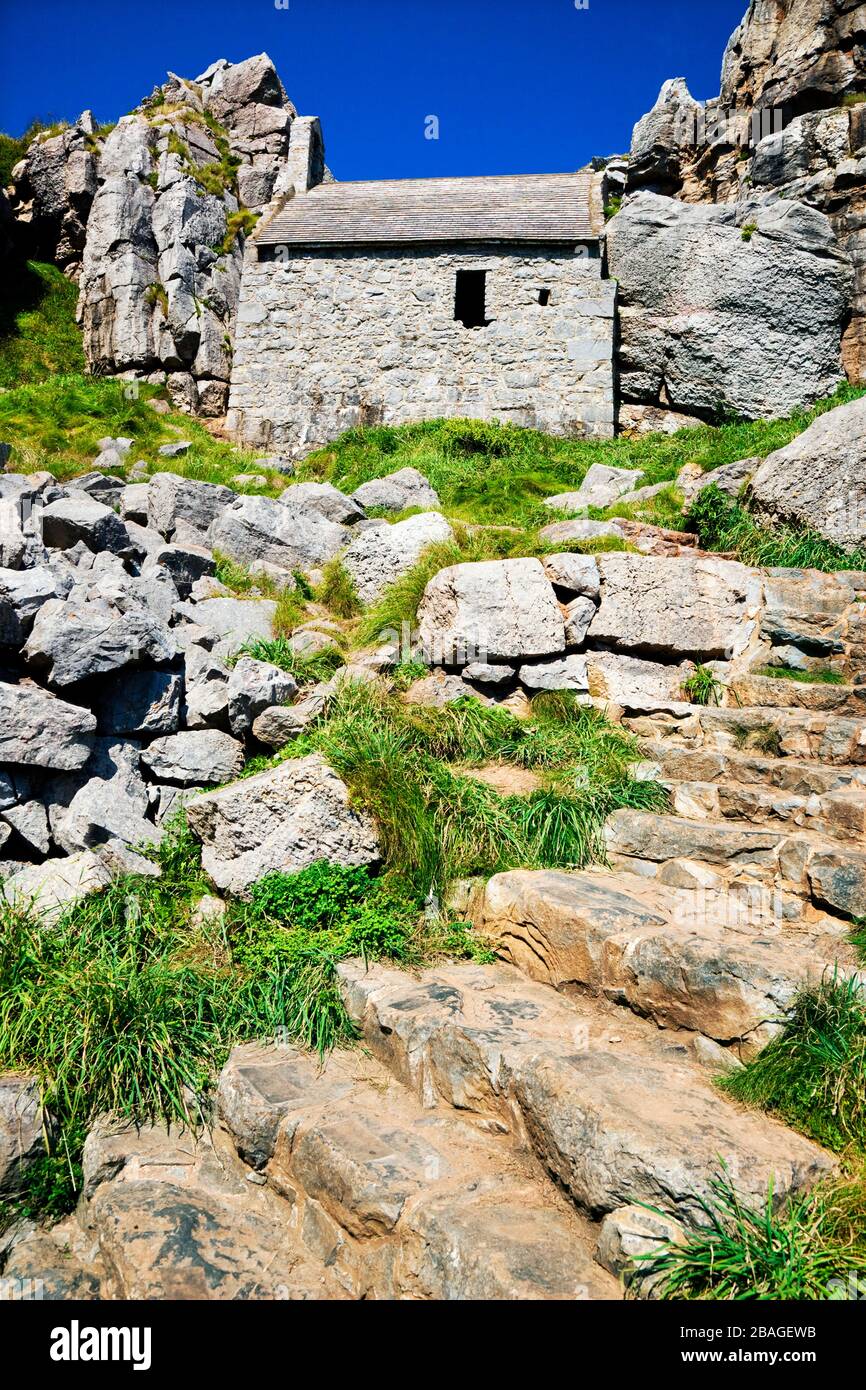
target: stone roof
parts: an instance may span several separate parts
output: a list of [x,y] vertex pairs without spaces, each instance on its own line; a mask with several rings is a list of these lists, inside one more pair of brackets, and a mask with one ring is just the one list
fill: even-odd
[[438,242],[575,243],[597,240],[603,231],[603,213],[596,178],[588,171],[562,174],[325,183],[290,199],[256,231],[254,239],[260,245],[377,245]]

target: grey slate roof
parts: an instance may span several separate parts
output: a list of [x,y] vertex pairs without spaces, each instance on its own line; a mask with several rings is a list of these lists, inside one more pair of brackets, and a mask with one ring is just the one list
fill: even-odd
[[287,201],[253,236],[258,245],[378,245],[435,242],[579,243],[599,239],[603,229],[603,217],[597,185],[589,172],[562,174],[325,183]]

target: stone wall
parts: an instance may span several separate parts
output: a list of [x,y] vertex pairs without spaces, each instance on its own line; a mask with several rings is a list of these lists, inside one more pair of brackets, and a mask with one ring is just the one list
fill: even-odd
[[[612,435],[614,416],[612,355],[615,284],[603,278],[599,256],[574,248],[424,248],[301,251],[281,261],[282,248],[261,248],[259,261],[254,243],[248,247],[243,277],[230,394],[229,427],[245,442],[296,453],[327,442],[349,427],[374,423],[397,424],[443,416],[497,419],[560,434]],[[486,327],[468,329],[454,319],[456,271],[463,269],[486,270]],[[538,302],[541,289],[550,290],[548,305]]]

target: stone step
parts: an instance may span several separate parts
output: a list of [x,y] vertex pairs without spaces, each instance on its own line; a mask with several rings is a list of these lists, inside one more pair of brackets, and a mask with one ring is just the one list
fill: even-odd
[[382,1064],[358,1051],[332,1053],[323,1066],[316,1057],[291,1048],[250,1046],[236,1048],[219,1081],[219,1112],[243,1155],[263,1171],[271,1187],[292,1204],[303,1239],[311,1254],[333,1273],[349,1298],[536,1300],[621,1297],[618,1284],[594,1262],[596,1232],[557,1191],[528,1150],[518,1147],[502,1125],[471,1123],[448,1108],[426,1109]]
[[819,983],[827,968],[845,971],[857,965],[845,931],[830,920],[788,922],[775,908],[774,896],[748,890],[676,889],[626,873],[514,871],[495,875],[487,885],[477,924],[494,941],[498,954],[531,978],[569,994],[588,990],[625,1005],[663,1027],[693,1030],[722,1044],[735,1044],[740,1057],[754,1053],[775,1035],[796,994],[806,985]]
[[17,1241],[4,1270],[4,1278],[26,1277],[43,1279],[45,1298],[221,1300],[340,1300],[347,1296],[331,1270],[310,1253],[302,1240],[293,1208],[272,1189],[248,1180],[250,1172],[219,1128],[196,1135],[184,1130],[105,1122],[89,1135],[84,1152],[84,1194],[74,1216],[48,1231],[35,1228]]
[[791,896],[849,917],[866,916],[866,853],[844,842],[799,829],[789,830],[734,820],[717,821],[621,810],[609,817],[604,832],[611,865],[674,886],[699,886],[707,874],[719,869],[717,883],[745,882],[763,886],[769,892],[779,892],[782,902]]
[[761,1114],[747,1112],[726,1101],[694,1059],[686,1042],[606,1001],[589,997],[569,999],[506,965],[445,965],[411,977],[400,971],[355,961],[338,966],[344,1000],[370,1051],[429,1107],[444,1102],[464,1112],[492,1119],[528,1141],[548,1171],[584,1212],[596,1218],[633,1203],[647,1203],[693,1226],[705,1219],[700,1201],[711,1198],[710,1182],[726,1162],[743,1196],[757,1202],[765,1201],[769,1182],[780,1201],[834,1169],[833,1160],[817,1146]]
[[670,742],[688,747],[746,751],[771,756],[816,760],[833,765],[866,765],[866,717],[860,720],[829,713],[798,709],[775,709],[764,707],[725,708],[676,706],[652,714],[629,716],[623,722],[642,739]]
[[819,682],[806,682],[749,673],[733,678],[727,690],[729,703],[742,707],[761,707],[799,709],[815,712],[831,712],[836,714],[866,719],[866,685],[830,684]]
[[643,743],[643,775],[660,781],[672,791],[672,810],[681,817],[699,819],[736,819],[759,825],[784,825],[807,829],[830,838],[862,842],[866,826],[866,766],[827,765],[805,759],[765,757],[743,752],[703,747],[697,748],[658,741]]

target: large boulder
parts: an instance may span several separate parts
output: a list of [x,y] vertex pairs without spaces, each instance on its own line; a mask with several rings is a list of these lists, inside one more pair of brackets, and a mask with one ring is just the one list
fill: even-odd
[[425,550],[432,545],[453,541],[453,529],[439,512],[424,512],[392,525],[371,526],[354,539],[343,555],[343,564],[354,582],[359,597],[364,604],[374,603],[388,586],[416,564]]
[[340,525],[350,525],[364,518],[366,514],[363,506],[355,499],[340,491],[331,484],[310,481],[292,484],[281,493],[280,501],[284,504],[295,508],[315,510],[328,519]]
[[0,644],[19,648],[26,639],[36,614],[44,603],[60,594],[57,577],[47,566],[38,566],[23,570],[0,568]]
[[98,721],[90,711],[55,697],[29,684],[15,685],[0,680],[0,763],[47,768],[66,771],[82,767],[90,756]]
[[696,661],[731,659],[743,652],[754,634],[762,597],[760,576],[740,563],[711,557],[682,557],[671,559],[622,553],[599,556],[598,564],[602,582],[600,607],[588,630],[591,644],[609,646],[619,651],[672,660],[691,658]]
[[177,613],[189,622],[205,629],[219,639],[216,648],[216,656],[227,656],[250,641],[270,639],[273,635],[273,626],[277,608],[276,601],[268,599],[241,599],[229,597],[218,597],[178,606]]
[[89,850],[63,858],[48,859],[43,864],[29,866],[8,877],[2,887],[3,895],[9,903],[22,907],[31,907],[48,922],[52,922],[84,898],[107,887],[111,880],[111,872],[102,859]]
[[238,775],[243,765],[243,744],[227,734],[217,730],[186,731],[154,740],[142,754],[142,761],[155,779],[164,782],[196,786],[218,784]]
[[261,561],[290,571],[296,568],[307,570],[320,566],[335,556],[345,541],[345,528],[310,507],[300,508],[262,496],[242,496],[220,511],[210,529],[209,544],[216,550],[243,564]]
[[235,494],[226,487],[185,478],[170,472],[155,473],[150,479],[148,494],[148,514],[150,526],[167,539],[172,538],[181,520],[193,532],[204,538],[213,522],[235,499]]
[[176,654],[175,642],[167,628],[142,605],[126,604],[122,596],[75,589],[67,600],[50,599],[39,610],[24,651],[25,660],[48,684],[61,687],[131,666],[169,663]]
[[242,738],[251,728],[255,719],[267,709],[284,704],[297,693],[298,685],[292,675],[269,663],[243,656],[237,663],[231,673],[227,688],[228,700],[228,718],[232,733]]
[[348,866],[375,863],[381,855],[376,829],[369,815],[351,808],[348,788],[317,754],[294,760],[220,790],[197,797],[186,806],[189,825],[203,843],[202,865],[218,889],[247,897],[251,886],[268,873],[297,871],[318,860]]
[[824,538],[847,550],[866,544],[866,398],[860,398],[838,407],[820,416],[788,445],[770,454],[753,474],[749,494],[752,510],[763,520],[773,525],[784,525],[816,531]]
[[841,381],[840,344],[853,288],[852,265],[839,249],[830,222],[822,212],[792,200],[714,205],[692,204],[646,192],[632,196],[608,227],[610,273],[617,279],[620,304],[620,375],[623,398],[714,417],[722,409],[752,418],[786,415],[831,393]]
[[373,479],[361,485],[353,495],[354,500],[367,509],[374,508],[391,511],[399,511],[409,507],[438,508],[440,504],[438,494],[423,474],[411,467],[405,467],[382,478]]
[[550,582],[537,558],[459,564],[440,571],[428,584],[418,611],[419,639],[426,654],[438,665],[466,664],[477,660],[507,661],[518,657],[551,656],[566,650],[564,619]]
[[60,499],[48,504],[41,512],[42,537],[47,546],[65,550],[74,546],[80,541],[94,552],[109,551],[119,554],[127,552],[130,547],[130,538],[124,523],[112,508],[97,500],[81,495]]

